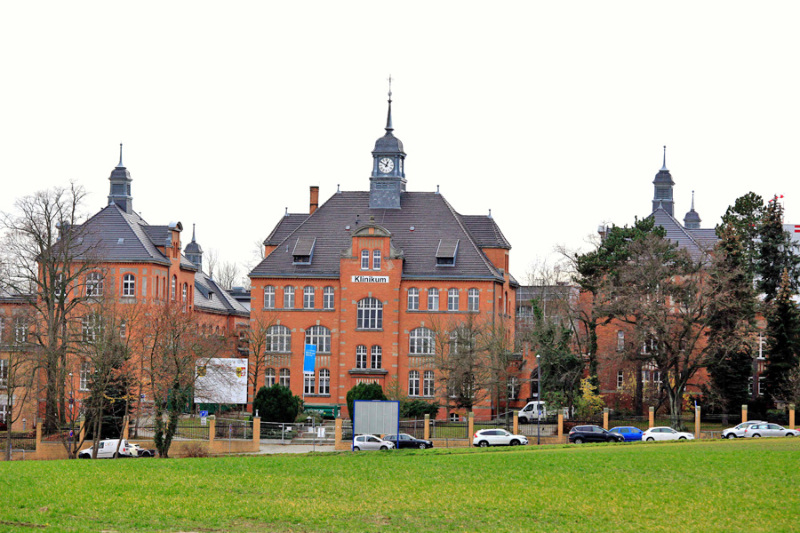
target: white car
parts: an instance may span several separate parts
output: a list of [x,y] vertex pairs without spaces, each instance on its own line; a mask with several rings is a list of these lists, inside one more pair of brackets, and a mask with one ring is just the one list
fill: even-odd
[[[132,446],[124,439],[120,442],[120,439],[101,440],[98,444],[97,459],[108,458],[106,459],[114,458],[131,457],[134,455]],[[83,459],[88,459],[92,458],[93,450],[93,446],[79,452],[78,458]]]
[[679,440],[694,440],[694,434],[686,432],[679,432],[670,427],[654,427],[645,431],[642,435],[642,441],[656,441]]
[[800,435],[800,432],[796,430],[785,428],[777,424],[769,423],[759,423],[751,426],[745,429],[744,437],[748,438],[771,437],[782,437],[780,436],[792,437]]
[[764,421],[754,420],[743,422],[736,426],[732,428],[728,428],[722,431],[722,438],[732,439],[737,438],[743,438],[745,435],[745,429],[751,426],[756,424],[765,423]]
[[368,435],[359,435],[354,438],[353,443],[353,451],[370,450],[388,450],[394,448],[394,442],[383,440],[373,435],[366,434]]
[[528,441],[526,437],[522,435],[515,435],[503,429],[484,429],[476,432],[473,437],[473,446],[485,447],[492,446],[506,446],[527,445]]

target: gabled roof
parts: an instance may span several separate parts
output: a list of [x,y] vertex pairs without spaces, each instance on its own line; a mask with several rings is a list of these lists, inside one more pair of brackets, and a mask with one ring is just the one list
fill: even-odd
[[499,248],[510,249],[511,246],[504,236],[499,227],[491,216],[473,215],[461,215],[464,223],[474,238],[476,243],[483,248]]
[[195,272],[194,285],[195,283],[194,304],[195,309],[213,313],[230,314],[241,316],[249,316],[248,309],[223,289],[211,278],[201,271]]
[[717,239],[712,240],[707,232],[715,230],[705,230],[701,229],[689,230],[685,228],[671,215],[662,207],[658,207],[650,216],[654,218],[655,225],[660,226],[666,230],[666,238],[677,243],[679,248],[686,249],[694,260],[704,260],[712,248]]
[[[463,219],[440,194],[431,192],[401,192],[401,209],[369,209],[370,192],[338,192],[293,229],[277,246],[275,250],[249,273],[251,277],[305,277],[338,278],[341,255],[351,247],[353,233],[371,220],[391,233],[391,244],[404,258],[402,275],[406,278],[495,279],[502,282],[503,276],[491,263],[482,251]],[[301,237],[316,238],[313,261],[307,265],[292,265],[292,254],[296,241]],[[436,252],[442,239],[459,242],[457,262],[454,266],[437,267]],[[265,242],[274,242],[274,236],[286,228],[288,217],[283,217]]]
[[279,244],[301,224],[311,215],[304,213],[299,214],[287,214],[283,217],[281,219],[270,234],[265,240],[263,244],[267,246],[276,246]]

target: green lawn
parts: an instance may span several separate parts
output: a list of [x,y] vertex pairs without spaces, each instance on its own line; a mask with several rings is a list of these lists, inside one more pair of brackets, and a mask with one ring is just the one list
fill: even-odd
[[527,447],[483,450],[465,449],[257,456],[198,459],[134,459],[111,461],[0,462],[0,531],[282,531],[287,532],[374,531],[798,531],[800,527],[800,439],[771,439],[644,444]]

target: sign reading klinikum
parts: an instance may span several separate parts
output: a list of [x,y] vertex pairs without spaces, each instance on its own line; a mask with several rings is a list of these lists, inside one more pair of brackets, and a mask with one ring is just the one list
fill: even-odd
[[351,279],[352,283],[389,283],[389,276],[377,276],[357,275],[353,275]]

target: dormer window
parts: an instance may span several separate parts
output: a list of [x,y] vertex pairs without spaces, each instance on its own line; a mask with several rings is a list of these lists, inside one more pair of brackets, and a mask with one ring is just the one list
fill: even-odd
[[439,243],[436,254],[436,266],[454,266],[459,243],[459,240],[449,240],[441,239]]
[[293,259],[293,264],[300,265],[306,265],[311,263],[316,238],[306,237],[299,237],[297,240],[292,253]]

